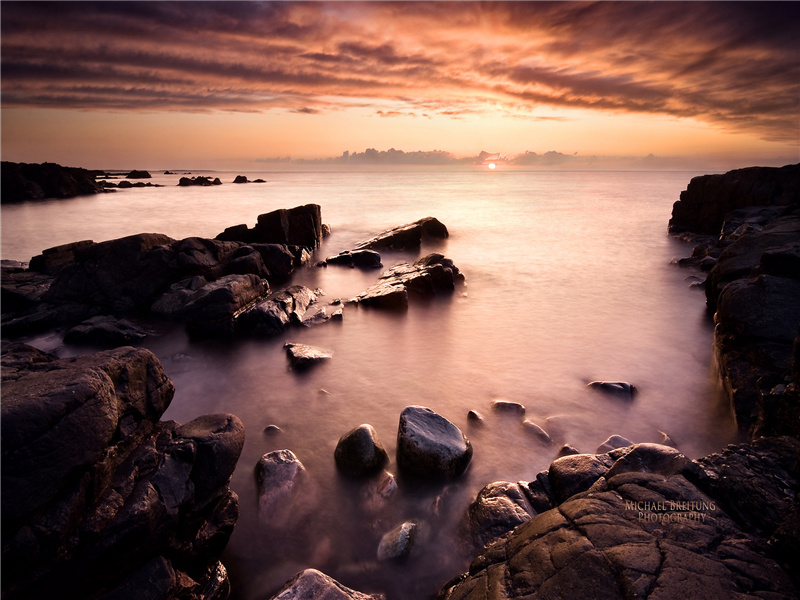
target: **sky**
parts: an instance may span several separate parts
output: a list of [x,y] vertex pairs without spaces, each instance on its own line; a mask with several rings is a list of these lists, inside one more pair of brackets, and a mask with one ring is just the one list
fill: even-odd
[[492,160],[533,166],[551,164],[586,165],[647,164],[666,168],[709,167],[721,170],[758,164],[777,166],[800,161],[800,8],[799,2],[579,2],[3,2],[0,6],[2,159],[18,162],[52,162],[95,169],[130,168],[265,168],[289,158],[310,163],[343,156],[424,163],[493,153]]

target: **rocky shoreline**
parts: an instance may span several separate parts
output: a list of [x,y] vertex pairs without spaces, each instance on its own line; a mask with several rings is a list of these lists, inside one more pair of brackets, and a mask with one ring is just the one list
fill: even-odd
[[[447,228],[432,216],[388,231],[315,265],[311,259],[327,231],[317,204],[260,214],[255,226],[237,225],[210,239],[144,234],[98,243],[83,241],[46,250],[27,265],[4,263],[2,271],[3,338],[54,330],[69,339],[115,348],[79,358],[59,359],[20,343],[3,343],[3,461],[2,536],[3,596],[11,599],[50,596],[82,598],[225,598],[230,586],[219,557],[236,523],[239,501],[228,485],[244,442],[244,427],[234,415],[205,415],[184,425],[159,421],[175,389],[152,353],[131,347],[162,320],[183,322],[192,338],[262,337],[343,318],[349,307],[404,311],[415,298],[453,293],[464,277],[450,259],[436,253],[388,269],[370,288],[350,299],[322,302],[324,292],[290,284],[298,268],[381,268],[380,249],[418,249],[423,238],[448,236]],[[747,169],[693,179],[674,207],[669,232],[694,242],[692,257],[680,263],[703,274],[709,311],[715,315],[714,352],[738,424],[751,440],[693,461],[668,444],[637,444],[613,435],[593,454],[580,454],[565,445],[552,464],[531,482],[494,482],[484,487],[464,515],[461,535],[475,557],[468,572],[443,585],[437,600],[537,598],[794,598],[800,590],[800,337],[800,164],[780,169]],[[472,445],[457,426],[425,407],[408,406],[399,417],[397,463],[406,476],[436,481],[458,479],[471,461]],[[261,520],[284,523],[305,475],[301,462],[287,449],[264,454],[255,470]],[[388,457],[372,426],[365,424],[342,435],[333,460],[346,475],[375,482],[375,497],[389,497],[398,485],[384,469]],[[317,570],[306,569],[289,581],[273,599],[332,598],[361,600],[382,598],[349,589]],[[419,525],[411,519],[386,532],[377,551],[378,560],[401,561],[413,551]],[[287,358],[297,370],[333,358],[322,349],[287,343]],[[596,389],[634,401],[635,387],[621,382],[592,382]],[[518,415],[518,406],[493,407]]]

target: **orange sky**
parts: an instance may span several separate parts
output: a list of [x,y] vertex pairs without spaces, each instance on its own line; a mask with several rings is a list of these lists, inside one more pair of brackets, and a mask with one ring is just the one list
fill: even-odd
[[458,156],[474,156],[483,150],[509,155],[554,151],[572,156],[672,157],[666,166],[703,160],[725,168],[755,164],[782,164],[800,161],[800,5],[796,3],[604,3],[478,2],[102,3],[2,3],[2,160],[33,162],[49,161],[92,168],[251,168],[272,157],[323,158],[366,149],[443,150]]

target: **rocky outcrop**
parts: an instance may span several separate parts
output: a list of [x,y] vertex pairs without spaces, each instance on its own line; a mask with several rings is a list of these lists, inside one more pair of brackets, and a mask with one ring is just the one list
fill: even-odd
[[101,315],[91,318],[68,330],[64,336],[64,342],[70,344],[78,344],[102,346],[111,348],[121,346],[130,345],[140,342],[147,337],[147,332],[130,321],[125,319],[118,319],[114,317]]
[[323,573],[314,569],[307,569],[299,573],[295,577],[285,584],[284,588],[269,600],[385,600],[383,594],[369,595],[350,589]]
[[363,250],[367,249],[376,250],[411,250],[418,249],[424,239],[443,239],[449,236],[447,228],[434,217],[427,217],[411,223],[393,228],[383,232],[375,237],[357,244],[353,250]]
[[222,185],[221,179],[217,178],[212,179],[209,177],[201,176],[191,177],[192,178],[181,177],[177,186],[185,187],[192,186],[199,186],[204,187]]
[[145,170],[131,170],[126,176],[127,179],[147,179],[151,178],[151,174]]
[[446,479],[458,476],[467,468],[472,457],[473,450],[470,442],[457,426],[429,408],[418,406],[409,406],[401,413],[397,439],[397,464],[404,472],[423,479]]
[[3,203],[8,203],[49,198],[67,198],[80,195],[102,193],[104,189],[101,183],[96,181],[96,177],[102,173],[79,168],[66,167],[53,163],[32,164],[26,163],[16,163],[3,161],[0,179],[0,198]]
[[714,234],[695,247],[692,258],[682,263],[706,268],[708,275],[705,281],[707,305],[715,320],[714,344],[715,360],[737,424],[754,438],[763,435],[792,435],[800,438],[800,380],[792,376],[793,345],[800,334],[800,204],[800,164],[779,169],[755,168],[693,179],[674,209],[669,231]]
[[87,356],[58,360],[31,347],[16,343],[3,349],[2,455],[2,538],[3,598],[14,599],[49,597],[74,598],[126,597],[134,591],[138,597],[174,597],[213,598],[225,594],[228,586],[224,567],[218,561],[238,516],[238,499],[227,485],[244,444],[244,428],[234,415],[209,415],[183,425],[158,420],[172,399],[174,388],[155,356],[147,350],[124,347]]
[[279,209],[259,216],[256,224],[252,229],[245,225],[239,225],[228,228],[216,236],[216,240],[229,241],[238,241],[248,243],[261,243],[282,244],[313,249],[317,248],[323,239],[323,228],[321,216],[321,207],[314,203],[289,209]]
[[433,253],[419,259],[412,264],[402,263],[394,266],[382,275],[377,283],[351,300],[351,302],[373,307],[389,309],[404,309],[408,307],[409,297],[431,297],[444,293],[453,293],[457,284],[464,283],[464,277],[451,260],[438,253]]
[[602,475],[588,468],[585,480],[575,488],[585,490],[568,497],[552,498],[552,507],[528,508],[534,487],[543,488],[540,478],[532,485],[494,484],[495,492],[486,487],[470,510],[473,514],[484,510],[487,498],[507,499],[496,503],[500,510],[487,510],[486,531],[499,524],[493,532],[499,536],[472,563],[469,572],[446,585],[439,595],[439,600],[476,599],[568,598],[651,599],[701,596],[705,598],[794,598],[800,589],[790,574],[797,572],[797,497],[800,474],[800,442],[791,438],[765,438],[750,445],[730,446],[724,451],[693,462],[670,447],[649,444],[636,445],[596,456]]

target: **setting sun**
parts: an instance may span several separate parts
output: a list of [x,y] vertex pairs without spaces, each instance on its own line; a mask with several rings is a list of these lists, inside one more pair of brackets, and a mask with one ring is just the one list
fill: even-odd
[[494,163],[491,163],[487,165],[490,170],[494,170],[496,167],[496,165]]

